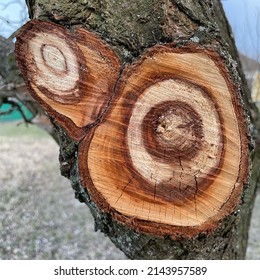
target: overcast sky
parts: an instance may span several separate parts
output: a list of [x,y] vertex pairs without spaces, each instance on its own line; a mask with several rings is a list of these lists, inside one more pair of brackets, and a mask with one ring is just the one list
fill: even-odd
[[28,18],[28,16],[27,9],[25,4],[25,0],[0,0],[0,35],[4,37],[8,37],[21,26],[21,24],[25,23]]
[[251,57],[259,60],[260,56],[260,0],[223,0],[222,3],[231,26],[236,40],[236,44],[238,48],[242,53],[246,54]]
[[[245,54],[253,58],[260,60],[260,0],[221,0],[223,5],[227,16],[233,30],[236,41],[237,46],[240,51]],[[25,5],[25,0],[0,0],[0,35],[7,37],[11,35],[15,30],[20,27],[21,19],[25,22],[27,17]]]

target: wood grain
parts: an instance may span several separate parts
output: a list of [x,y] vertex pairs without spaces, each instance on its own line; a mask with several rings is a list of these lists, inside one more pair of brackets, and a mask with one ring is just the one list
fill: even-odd
[[17,37],[16,48],[16,57],[24,78],[31,93],[36,100],[43,106],[46,111],[66,129],[71,138],[78,140],[84,136],[86,128],[95,125],[101,118],[103,113],[106,109],[109,101],[112,95],[116,80],[119,74],[119,61],[115,53],[95,34],[81,28],[77,29],[72,33],[55,23],[32,20],[27,23],[22,29]]
[[65,128],[70,137],[75,140],[80,140],[79,145],[78,163],[81,183],[96,205],[119,222],[126,224],[138,231],[160,236],[171,236],[172,238],[193,237],[202,232],[207,233],[216,228],[219,222],[233,211],[240,202],[242,191],[248,178],[249,158],[249,149],[248,130],[239,96],[239,90],[231,79],[224,62],[216,52],[193,44],[180,47],[168,44],[153,47],[145,52],[130,65],[121,65],[116,53],[100,38],[95,34],[82,28],[70,32],[64,28],[52,23],[33,20],[25,25],[17,38],[16,47],[16,57],[29,91],[55,121]]
[[187,235],[191,236],[215,228],[218,222],[232,211],[239,202],[244,182],[247,178],[248,152],[245,123],[236,92],[220,59],[214,52],[192,48],[175,49],[169,46],[151,48],[138,62],[127,69],[118,87],[117,97],[113,101],[109,114],[103,124],[96,128],[80,149],[80,168],[83,181],[89,187],[93,197],[103,209],[112,213],[119,220],[125,223],[131,219],[135,221],[132,226],[143,231],[159,235],[182,236]]

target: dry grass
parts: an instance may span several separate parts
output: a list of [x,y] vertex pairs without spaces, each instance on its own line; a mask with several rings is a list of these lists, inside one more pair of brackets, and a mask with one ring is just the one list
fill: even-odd
[[0,149],[1,153],[0,168],[0,219],[1,223],[0,240],[0,259],[125,259],[124,254],[120,251],[100,232],[94,232],[94,223],[91,215],[87,207],[74,198],[74,194],[69,181],[60,175],[58,160],[58,146],[53,140],[34,128],[22,137],[14,137],[26,130],[20,127],[17,132],[12,129],[5,127],[6,136],[0,135]]

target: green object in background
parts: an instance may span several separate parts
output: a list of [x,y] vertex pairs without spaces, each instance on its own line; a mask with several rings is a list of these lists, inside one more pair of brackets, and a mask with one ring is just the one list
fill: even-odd
[[[0,115],[0,122],[6,122],[22,120],[23,118],[20,112],[16,109],[9,114],[6,114]],[[24,105],[20,104],[21,105],[20,107],[27,119],[28,119],[32,118],[32,114]],[[3,104],[0,109],[0,112],[5,112],[12,108],[10,104]]]
[[28,137],[33,138],[42,139],[46,137],[50,137],[48,133],[44,130],[40,128],[36,125],[28,124],[22,121],[12,121],[8,122],[0,122],[0,143],[2,138],[3,141],[3,137],[8,138],[14,138],[18,137],[19,138],[24,137]]

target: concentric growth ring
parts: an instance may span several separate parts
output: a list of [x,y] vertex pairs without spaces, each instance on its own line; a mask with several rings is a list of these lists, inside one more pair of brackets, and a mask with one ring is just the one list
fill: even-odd
[[42,22],[42,25],[45,25],[45,31],[41,26],[41,30],[37,30],[37,25],[33,25],[34,30],[30,32],[31,37],[27,44],[29,56],[25,63],[28,64],[28,74],[30,79],[30,83],[32,83],[43,93],[51,99],[63,103],[78,103],[80,100],[80,96],[82,93],[82,86],[79,81],[83,79],[84,74],[81,70],[81,61],[83,61],[83,55],[79,49],[71,34],[60,27],[52,31],[50,24]]
[[223,134],[221,130],[220,121],[216,107],[210,95],[197,86],[187,82],[174,79],[169,79],[154,84],[146,89],[139,97],[133,107],[127,131],[127,140],[130,157],[134,167],[143,178],[146,181],[154,188],[156,185],[156,194],[165,199],[173,201],[179,204],[196,195],[199,190],[205,189],[214,178],[214,174],[218,171],[223,145]]
[[180,100],[173,101],[167,101],[160,103],[151,109],[146,115],[142,123],[142,135],[146,149],[149,153],[159,159],[163,157],[163,160],[170,162],[186,158],[192,159],[201,147],[204,136],[203,129],[203,124],[200,115],[188,104]]
[[[135,218],[135,226],[145,231],[153,231],[159,234],[171,234],[170,226],[181,227],[182,235],[186,227],[189,234],[197,229],[222,218],[238,203],[238,195],[242,186],[240,182],[244,175],[240,168],[247,162],[243,155],[240,132],[237,119],[241,118],[234,107],[234,94],[222,74],[226,70],[219,67],[218,61],[208,52],[191,52],[164,46],[151,49],[140,60],[125,71],[117,89],[117,93],[102,123],[92,131],[80,148],[81,168],[81,176],[96,202],[105,211],[112,213],[117,220],[125,222],[130,218]],[[155,229],[157,225],[148,223],[156,223],[162,233]],[[179,232],[175,227],[174,232]]]
[[43,107],[53,119],[63,127],[71,138],[77,141],[83,138],[88,131],[85,127],[91,127],[100,120],[103,113],[106,109],[113,92],[119,74],[120,64],[118,57],[115,53],[98,35],[83,28],[74,28],[72,32],[61,26],[50,22],[35,20],[31,20],[22,27],[16,41],[16,58],[27,86],[31,94]]
[[78,169],[80,173],[80,183],[84,187],[91,202],[113,219],[124,224],[128,224],[136,230],[152,234],[176,238],[187,236],[191,237],[203,232],[209,232],[218,225],[221,220],[232,213],[239,204],[244,185],[248,182],[249,150],[248,129],[237,86],[231,78],[225,62],[216,51],[194,44],[175,46],[171,44],[157,45],[146,51],[131,64],[123,64],[111,46],[96,34],[83,28],[75,28],[72,33],[65,28],[50,22],[31,20],[22,28],[16,42],[16,58],[29,91],[55,121],[65,129],[69,136],[78,142]]

